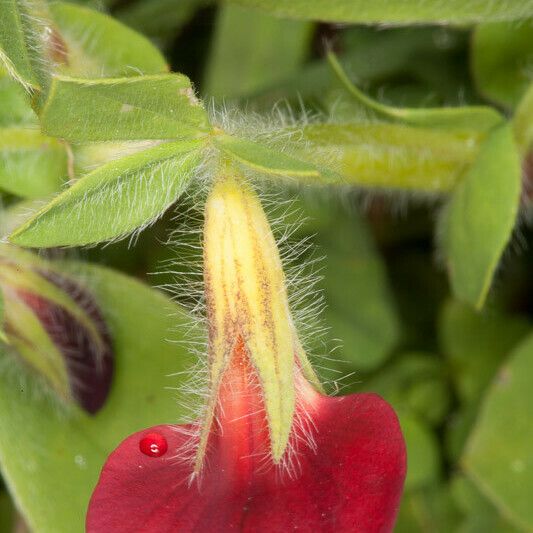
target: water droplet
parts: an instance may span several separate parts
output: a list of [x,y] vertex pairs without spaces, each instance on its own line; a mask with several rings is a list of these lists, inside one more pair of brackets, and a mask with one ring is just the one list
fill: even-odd
[[159,457],[165,454],[168,448],[167,440],[164,436],[158,433],[149,433],[142,438],[139,444],[140,451],[146,455],[153,457]]

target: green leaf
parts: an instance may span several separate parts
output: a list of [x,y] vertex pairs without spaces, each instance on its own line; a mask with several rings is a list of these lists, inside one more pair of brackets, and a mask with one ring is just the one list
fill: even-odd
[[[308,23],[281,19],[232,5],[224,5],[219,11],[204,83],[204,92],[209,95],[224,98],[240,97],[272,85],[291,75],[296,67],[301,65],[308,51],[312,33],[312,25]],[[265,65],[275,65],[275,68],[265,68]]]
[[120,238],[151,223],[165,211],[179,196],[187,186],[199,161],[201,141],[180,141],[160,144],[145,150],[108,163],[86,175],[33,216],[9,237],[12,242],[23,246],[40,247],[69,246],[90,244]]
[[[29,376],[22,378],[13,371],[0,375],[0,464],[8,486],[33,531],[44,533],[83,533],[87,505],[101,468],[108,454],[130,433],[157,424],[179,422],[186,413],[176,402],[176,393],[163,390],[168,386],[174,386],[180,381],[168,375],[191,367],[183,343],[167,340],[182,341],[188,328],[179,308],[162,295],[127,277],[102,268],[71,265],[70,270],[86,283],[95,296],[111,329],[116,355],[116,374],[108,401],[100,412],[92,418],[74,406],[67,409],[45,394],[39,393],[37,383]],[[178,402],[192,400],[178,393]],[[17,451],[13,453],[13,439],[16,435]],[[3,360],[11,355],[2,354]]]
[[50,35],[47,4],[42,0],[2,0],[0,14],[0,64],[6,69],[10,76],[20,83],[27,90],[39,89],[43,84],[45,73],[49,68],[49,58],[46,53],[50,44],[43,36]]
[[0,73],[0,101],[2,104],[0,107],[0,127],[27,125],[33,125],[37,126],[37,118],[32,109],[28,101],[27,96],[21,86],[7,76]]
[[397,410],[413,414],[419,420],[433,426],[440,424],[447,414],[451,401],[451,394],[447,380],[446,369],[441,358],[433,354],[407,352],[396,357],[392,363],[381,369],[362,385],[357,391],[367,391],[377,393],[390,403]]
[[388,119],[415,126],[439,128],[443,129],[488,131],[498,124],[503,120],[500,114],[495,110],[489,107],[477,106],[470,107],[416,108],[398,108],[382,104],[370,98],[352,84],[334,54],[330,52],[327,56],[331,66],[344,86],[356,101],[363,106],[372,110],[379,116]]
[[13,231],[29,219],[31,215],[37,212],[43,206],[43,202],[51,200],[53,196],[52,196],[45,199],[41,198],[30,200],[22,200],[0,210],[0,237],[5,243],[5,238]]
[[490,388],[483,405],[479,419],[468,443],[466,452],[462,462],[465,466],[467,475],[473,480],[482,493],[486,495],[504,515],[508,517],[515,525],[528,531],[533,530],[533,510],[530,497],[533,492],[533,427],[531,423],[533,419],[533,402],[531,398],[531,377],[533,373],[533,337],[529,336],[525,341],[518,346],[509,360],[500,370]]
[[43,135],[36,130],[19,128],[0,128],[0,188],[15,195],[25,198],[38,198],[58,191],[67,178],[67,168],[68,160],[66,147],[55,139]]
[[85,7],[54,1],[50,6],[50,11],[59,31],[64,49],[65,61],[59,63],[56,71],[62,74],[87,78],[93,78],[162,73],[168,70],[165,59],[147,38],[108,16]]
[[521,167],[511,130],[508,124],[494,129],[481,147],[478,157],[454,192],[442,220],[442,231],[444,250],[453,291],[456,297],[479,308],[483,306],[498,264],[512,233],[517,215],[521,186]]
[[305,162],[259,143],[222,134],[213,137],[212,141],[215,146],[235,160],[254,170],[268,174],[291,177],[306,180],[315,180],[320,176],[320,172],[314,165]]
[[516,110],[515,116],[513,118],[513,128],[516,141],[522,156],[526,157],[529,151],[533,149],[533,83],[532,83],[519,104]]
[[279,16],[300,19],[314,19],[333,22],[406,24],[404,23],[472,23],[491,20],[514,20],[533,15],[533,4],[527,0],[509,0],[505,2],[488,2],[484,0],[471,0],[467,2],[460,0],[427,0],[423,2],[416,0],[354,0],[230,0],[228,1],[245,6],[258,8]]
[[491,503],[481,494],[473,483],[466,477],[462,475],[452,479],[450,486],[454,499],[465,516],[460,526],[460,533],[517,533],[520,531],[511,525]]
[[124,140],[168,139],[196,136],[201,132],[209,129],[207,114],[195,96],[189,80],[186,76],[177,74],[143,76],[124,78],[112,78],[88,80],[59,76],[53,78],[49,94],[40,117],[43,131],[52,136],[64,138],[73,142]]
[[316,240],[321,254],[325,255],[324,277],[319,287],[324,291],[326,307],[324,314],[324,320],[330,328],[327,338],[340,340],[341,346],[335,350],[335,358],[345,360],[358,371],[366,371],[374,369],[386,360],[399,340],[400,326],[383,262],[373,241],[372,236],[363,219],[355,213],[345,214],[337,203],[332,202],[328,206],[312,214],[322,227],[317,232]]
[[474,32],[472,47],[472,69],[475,82],[481,93],[489,99],[510,108],[515,108],[531,82],[531,74],[529,66],[533,63],[533,20],[529,19],[516,23],[505,22],[479,25]]
[[400,412],[399,417],[401,428],[406,442],[408,467],[405,485],[406,490],[411,490],[430,485],[439,479],[441,469],[438,442],[435,435],[423,424],[411,415]]
[[205,4],[206,0],[181,0],[177,2],[173,0],[139,0],[125,4],[114,5],[113,13],[117,18],[128,26],[149,37],[160,45],[167,44],[177,35],[184,25],[188,23],[196,11]]
[[405,493],[401,505],[397,521],[394,529],[394,533],[467,533],[457,529],[460,519],[459,511],[454,502],[447,484],[441,483]]
[[443,307],[439,321],[439,339],[442,352],[449,362],[450,370],[457,389],[459,399],[464,403],[477,403],[485,389],[493,378],[497,370],[511,350],[530,328],[530,324],[525,318],[518,316],[509,316],[492,310],[482,313],[476,312],[469,306],[456,301],[450,300]]
[[355,122],[336,124],[316,124],[302,127],[301,139],[309,145],[300,149],[301,157],[320,166],[329,167],[341,177],[339,184],[351,184],[363,187],[382,188],[394,188],[426,192],[448,192],[459,180],[463,172],[475,159],[479,148],[480,134],[473,132],[443,131],[397,124],[390,124],[370,122]]

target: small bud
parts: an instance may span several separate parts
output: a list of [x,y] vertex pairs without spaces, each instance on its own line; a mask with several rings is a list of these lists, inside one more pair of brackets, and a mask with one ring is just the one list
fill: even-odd
[[63,400],[76,402],[89,413],[95,413],[102,407],[108,394],[113,373],[113,361],[110,334],[96,302],[87,290],[52,264],[29,253],[8,245],[0,245],[0,290],[3,302],[2,330],[5,338],[4,342],[29,366],[43,378]]
[[223,177],[214,185],[205,207],[204,248],[204,275],[209,335],[209,352],[212,405],[208,407],[208,419],[204,427],[204,437],[200,442],[198,458],[201,463],[207,439],[223,374],[229,366],[237,345],[242,338],[243,348],[257,372],[268,422],[272,459],[276,462],[280,462],[288,443],[295,411],[295,376],[297,371],[303,371],[311,382],[318,383],[301,347],[289,309],[284,273],[275,240],[259,200],[251,188],[230,174]]

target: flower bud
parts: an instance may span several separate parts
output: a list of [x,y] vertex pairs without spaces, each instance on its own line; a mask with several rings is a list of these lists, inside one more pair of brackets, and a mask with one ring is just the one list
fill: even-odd
[[298,339],[289,308],[284,273],[275,240],[259,200],[251,188],[230,174],[220,178],[213,188],[206,204],[204,234],[204,276],[209,334],[209,356],[212,404],[208,407],[207,422],[204,426],[204,438],[200,440],[199,460],[203,455],[219,388],[225,371],[231,364],[231,358],[240,339],[256,372],[263,399],[269,429],[271,452],[274,462],[280,462],[288,443],[295,410],[295,382],[296,372],[304,371],[310,381],[318,383]]
[[110,334],[96,302],[84,287],[59,270],[54,264],[39,258],[30,253],[8,245],[0,245],[0,290],[3,302],[2,326],[3,340],[31,369],[44,379],[61,398],[67,401],[74,401],[91,414],[102,408],[109,391],[113,372],[113,363]]

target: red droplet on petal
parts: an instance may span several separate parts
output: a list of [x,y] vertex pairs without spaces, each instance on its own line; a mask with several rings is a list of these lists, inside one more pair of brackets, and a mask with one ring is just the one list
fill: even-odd
[[141,452],[148,456],[153,457],[159,457],[165,454],[168,448],[167,440],[164,436],[158,433],[148,433],[139,443],[139,447]]

